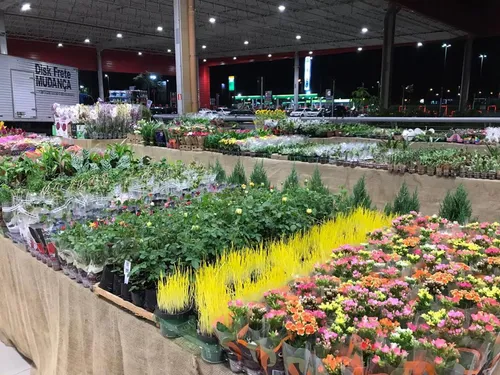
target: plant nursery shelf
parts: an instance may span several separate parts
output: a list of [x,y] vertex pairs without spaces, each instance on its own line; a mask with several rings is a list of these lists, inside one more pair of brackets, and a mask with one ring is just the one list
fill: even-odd
[[92,288],[95,294],[124,309],[138,317],[142,318],[149,321],[157,326],[157,323],[154,314],[129,302],[128,302],[113,294],[99,287],[99,284],[97,284]]

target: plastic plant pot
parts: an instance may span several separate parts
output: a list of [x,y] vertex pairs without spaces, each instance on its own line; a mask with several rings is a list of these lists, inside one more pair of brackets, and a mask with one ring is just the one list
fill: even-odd
[[132,302],[134,305],[142,308],[144,304],[145,291],[135,291],[131,293]]
[[243,364],[242,362],[238,360],[238,358],[235,354],[231,352],[227,352],[228,362],[229,362],[230,370],[234,373],[240,373],[244,372],[243,368]]
[[211,364],[217,364],[222,363],[224,362],[223,357],[223,352],[222,347],[218,344],[210,344],[204,343],[201,347],[201,356],[204,361]]
[[122,299],[128,302],[132,302],[132,299],[131,294],[129,289],[130,289],[129,285],[124,283],[121,283],[121,291],[120,296],[121,294]]
[[174,338],[179,337],[178,331],[177,327],[182,324],[188,321],[189,317],[193,308],[190,307],[184,311],[177,314],[170,314],[161,310],[157,308],[155,310],[155,316],[157,317],[160,324],[160,331],[163,336],[170,339]]

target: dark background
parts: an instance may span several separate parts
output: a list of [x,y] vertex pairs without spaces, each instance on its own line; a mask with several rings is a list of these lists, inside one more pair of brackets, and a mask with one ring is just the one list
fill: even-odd
[[[444,68],[444,50],[441,46],[443,42],[427,43],[422,47],[410,46],[400,46],[395,49],[391,104],[400,104],[402,97],[402,86],[414,85],[414,92],[404,94],[411,104],[417,104],[422,98],[428,103],[431,99],[436,100],[441,87],[444,86],[444,97],[448,99],[457,99],[461,82],[464,48],[464,40],[446,41],[452,45],[448,50],[446,70]],[[381,49],[365,50],[361,52],[320,56],[313,56],[311,85],[312,92],[324,96],[325,90],[331,88],[333,79],[336,80],[336,98],[348,98],[356,88],[364,85],[372,95],[377,95],[381,71]],[[275,94],[293,94],[294,59],[281,59],[273,61],[219,66],[210,68],[211,82],[211,97],[215,98],[217,94],[221,95],[220,104],[229,104],[229,94],[227,90],[228,76],[232,75],[236,76],[236,90],[234,94],[253,95],[260,95],[260,77],[264,76],[264,90],[271,90]],[[474,96],[481,97],[498,97],[500,90],[500,55],[497,51],[500,37],[479,39],[474,42],[474,48],[471,81],[471,100]],[[133,80],[134,74],[108,73],[111,89],[127,89],[135,84]],[[80,71],[80,84],[88,88],[91,95],[97,99],[97,72]],[[169,91],[175,91],[175,76],[158,76],[159,81],[169,79]],[[482,77],[480,77],[480,54],[486,54]],[[304,59],[301,57],[301,71],[300,76],[303,80],[303,69]],[[108,88],[108,80],[104,79],[105,93]],[[221,83],[226,83],[226,89],[222,92]]]

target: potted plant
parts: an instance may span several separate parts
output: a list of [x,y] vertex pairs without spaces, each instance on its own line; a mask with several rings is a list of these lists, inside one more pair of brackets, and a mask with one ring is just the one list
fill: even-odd
[[165,337],[170,338],[174,338],[178,336],[177,326],[187,321],[192,310],[193,292],[191,285],[192,274],[191,270],[182,270],[178,268],[173,273],[168,276],[161,275],[158,281],[157,298],[157,307],[155,311],[155,315],[160,323],[161,334]]

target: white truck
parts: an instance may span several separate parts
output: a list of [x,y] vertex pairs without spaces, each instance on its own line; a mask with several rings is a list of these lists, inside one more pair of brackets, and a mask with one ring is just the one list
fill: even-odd
[[6,55],[0,55],[0,121],[25,123],[44,122],[54,122],[52,106],[55,102],[64,105],[74,105],[79,103],[79,90],[78,69],[72,67],[48,63]]

